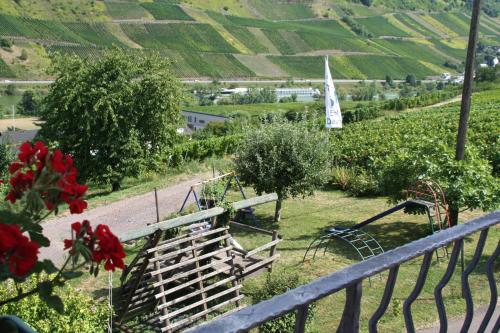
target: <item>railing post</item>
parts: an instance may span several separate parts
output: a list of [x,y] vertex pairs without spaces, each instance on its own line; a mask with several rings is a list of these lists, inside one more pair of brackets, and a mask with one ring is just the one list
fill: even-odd
[[361,306],[362,288],[362,280],[351,285],[346,288],[346,300],[344,310],[340,324],[338,328],[337,333],[359,333],[359,323]]
[[[278,232],[275,230],[273,230],[272,233],[272,241],[275,241],[277,238],[278,240]],[[272,257],[275,255],[276,249],[276,245],[275,245],[271,247],[270,252],[270,257]],[[272,261],[268,267],[268,272],[272,272],[273,267],[273,263]]]
[[297,309],[296,318],[295,329],[294,333],[304,333],[308,315],[309,307],[308,303],[305,305],[301,306]]

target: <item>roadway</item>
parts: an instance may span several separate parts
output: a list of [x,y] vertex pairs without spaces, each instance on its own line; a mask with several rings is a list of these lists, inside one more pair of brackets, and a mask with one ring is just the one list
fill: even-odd
[[[291,80],[280,79],[268,80],[250,80],[230,79],[228,80],[217,80],[218,82],[226,84],[276,84],[287,83]],[[37,85],[50,84],[54,82],[54,80],[2,80],[0,83],[6,84],[25,85]],[[181,79],[182,82],[188,84],[208,84],[213,82],[213,80],[203,79]],[[296,83],[323,83],[325,79],[294,79],[293,82]],[[363,80],[343,79],[333,79],[334,83],[344,84],[353,83],[357,83]],[[370,80],[368,79],[364,81],[370,82],[375,81],[381,83],[385,82],[385,80]],[[423,83],[439,81],[435,79],[430,80],[422,80]],[[393,80],[397,83],[405,82],[404,80]]]

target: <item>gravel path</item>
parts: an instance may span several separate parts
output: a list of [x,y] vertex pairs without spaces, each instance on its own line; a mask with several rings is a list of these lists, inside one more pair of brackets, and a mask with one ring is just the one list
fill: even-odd
[[[131,229],[137,228],[151,223],[156,222],[156,216],[154,192],[144,194],[132,197],[103,206],[88,210],[82,214],[65,216],[49,220],[43,224],[44,230],[44,235],[48,237],[51,241],[50,247],[42,248],[40,257],[43,259],[47,258],[52,260],[57,266],[63,263],[66,252],[62,252],[63,246],[63,240],[71,237],[70,227],[73,222],[86,219],[90,221],[93,226],[103,223],[109,225],[111,229],[115,234],[119,235]],[[164,217],[179,210],[190,186],[194,183],[202,180],[203,176],[202,174],[185,181],[180,182],[157,191],[158,195],[160,218]]]

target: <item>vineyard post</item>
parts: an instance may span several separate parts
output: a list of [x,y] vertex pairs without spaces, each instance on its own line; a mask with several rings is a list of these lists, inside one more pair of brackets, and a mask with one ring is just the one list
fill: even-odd
[[[470,110],[473,79],[474,81],[474,61],[477,41],[481,4],[482,0],[474,0],[469,36],[465,71],[464,78],[460,116],[456,148],[456,155],[455,157],[457,161],[463,160],[466,141],[467,130],[468,126],[468,121]],[[450,216],[452,225],[456,225],[458,222],[458,215],[459,211],[457,207],[450,210]]]

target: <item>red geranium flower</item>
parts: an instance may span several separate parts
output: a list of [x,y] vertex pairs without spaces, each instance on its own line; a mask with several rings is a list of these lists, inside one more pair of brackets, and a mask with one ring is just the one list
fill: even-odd
[[8,263],[10,272],[14,275],[21,277],[25,275],[33,268],[36,263],[40,245],[33,241],[32,241],[21,233],[19,226],[13,225],[0,224],[0,263]]
[[116,267],[124,270],[124,265],[123,258],[125,258],[125,254],[122,246],[118,238],[112,233],[107,225],[99,224],[95,231],[97,249],[92,252],[92,260],[98,264],[105,260],[105,264],[104,266],[105,270],[110,271],[110,270],[114,271]]

